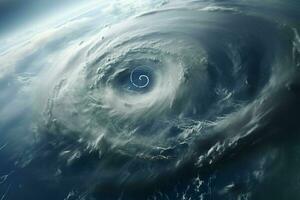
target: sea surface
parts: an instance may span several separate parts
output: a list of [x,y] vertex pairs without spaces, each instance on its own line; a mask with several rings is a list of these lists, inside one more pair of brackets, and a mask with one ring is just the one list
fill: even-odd
[[300,200],[300,125],[299,121],[300,105],[300,0],[170,0],[140,1],[115,1],[93,4],[39,29],[9,36],[1,40],[0,53],[0,200],[8,200],[161,200]]

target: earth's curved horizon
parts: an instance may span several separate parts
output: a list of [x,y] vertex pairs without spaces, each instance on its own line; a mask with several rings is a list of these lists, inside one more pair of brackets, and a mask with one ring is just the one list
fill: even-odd
[[300,200],[300,129],[298,117],[300,109],[300,3],[296,0],[141,0],[100,0],[51,2],[47,0],[14,1],[3,1],[0,7],[0,63],[0,200],[149,200]]

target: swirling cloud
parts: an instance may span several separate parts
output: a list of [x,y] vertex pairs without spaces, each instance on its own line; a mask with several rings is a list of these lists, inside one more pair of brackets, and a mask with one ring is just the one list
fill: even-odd
[[[68,198],[95,197],[110,199],[119,197],[130,198],[149,198],[161,189],[168,195],[175,198],[171,191],[174,182],[182,184],[179,191],[187,191],[184,186],[188,184],[199,197],[209,190],[202,188],[199,174],[209,183],[214,176],[210,172],[234,156],[276,133],[296,126],[294,120],[279,120],[278,109],[283,115],[291,111],[287,104],[295,104],[299,61],[299,35],[292,16],[276,20],[260,11],[270,7],[277,14],[277,4],[257,3],[259,10],[243,2],[232,2],[176,1],[169,3],[165,1],[120,1],[106,2],[102,1],[98,8],[93,4],[81,10],[79,14],[62,23],[48,25],[46,29],[26,36],[6,40],[5,49],[0,55],[0,91],[0,128],[6,141],[4,145],[0,144],[14,162],[16,170],[23,175],[36,171],[35,181],[57,182],[59,186],[53,189],[46,183],[44,187],[51,191],[61,191],[58,195]],[[263,182],[267,160],[274,162],[278,149],[269,148],[275,157],[263,154],[241,170],[242,183],[246,184],[245,174],[249,173],[247,187],[254,188],[254,182]],[[220,189],[217,195],[221,198],[235,187],[235,183]],[[225,169],[221,177],[229,175],[236,181],[237,177]],[[249,190],[245,189],[237,195],[245,194]]]

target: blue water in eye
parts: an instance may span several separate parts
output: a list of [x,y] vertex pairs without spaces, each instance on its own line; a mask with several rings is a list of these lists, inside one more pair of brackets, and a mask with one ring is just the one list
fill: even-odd
[[141,67],[137,67],[131,71],[129,79],[131,84],[129,88],[131,89],[129,90],[140,91],[144,90],[146,91],[150,90],[154,83],[154,78],[150,68]]
[[141,69],[137,68],[138,69],[135,69],[131,72],[130,77],[130,81],[132,84],[134,86],[138,88],[144,88],[148,86],[150,81],[149,75],[146,73],[148,72]]

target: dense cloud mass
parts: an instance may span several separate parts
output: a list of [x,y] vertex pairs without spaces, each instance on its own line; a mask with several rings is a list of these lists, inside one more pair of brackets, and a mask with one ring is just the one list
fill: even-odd
[[107,200],[120,199],[128,200],[139,199],[213,199],[266,200],[299,199],[299,127],[297,117],[300,110],[299,81],[300,54],[299,20],[300,3],[295,0],[282,1],[230,0],[219,1],[199,0],[193,1],[167,0],[121,1],[94,1],[61,21],[49,24],[44,28],[16,36],[6,36],[1,42],[0,53],[0,199],[65,199]]

